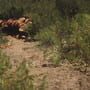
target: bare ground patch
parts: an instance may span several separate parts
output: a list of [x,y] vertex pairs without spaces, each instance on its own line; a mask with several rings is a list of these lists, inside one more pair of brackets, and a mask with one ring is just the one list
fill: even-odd
[[[80,71],[75,69],[75,68],[72,64],[68,63],[61,64],[61,66],[57,67],[42,67],[46,62],[45,60],[43,51],[38,47],[39,43],[40,42],[24,42],[23,40],[19,40],[11,37],[7,37],[9,40],[9,44],[11,44],[11,46],[5,49],[3,49],[4,53],[5,51],[7,55],[10,56],[10,60],[12,65],[12,69],[11,72],[15,71],[18,66],[24,61],[28,62],[28,60],[31,64],[31,67],[29,69],[29,74],[35,76],[34,85],[37,87],[38,87],[43,79],[43,77],[46,77],[45,80],[46,85],[45,90],[90,90],[90,67],[89,69],[88,67],[86,72],[80,72]],[[39,89],[35,89],[37,90]]]

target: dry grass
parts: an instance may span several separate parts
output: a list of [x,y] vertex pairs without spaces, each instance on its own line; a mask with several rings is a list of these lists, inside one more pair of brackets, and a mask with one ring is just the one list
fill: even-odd
[[[32,42],[28,43],[21,41],[23,40],[18,40],[14,38],[8,36],[9,40],[13,41],[12,44],[13,45],[9,48],[4,49],[3,52],[6,52],[9,57],[10,55],[10,61],[12,65],[12,69],[9,70],[5,75],[3,79],[4,80],[3,89],[1,90],[89,90],[90,86],[90,76],[89,78],[90,72],[89,67],[84,66],[86,65],[77,64],[77,63],[73,65],[68,62],[60,63],[61,64],[57,67],[52,66],[54,65],[48,66],[49,64],[48,60],[45,60],[44,55],[44,54],[43,50],[38,47],[39,43],[40,42]],[[46,64],[47,65],[46,67],[42,66]],[[24,50],[23,48],[29,48]],[[83,70],[80,69],[83,67]]]

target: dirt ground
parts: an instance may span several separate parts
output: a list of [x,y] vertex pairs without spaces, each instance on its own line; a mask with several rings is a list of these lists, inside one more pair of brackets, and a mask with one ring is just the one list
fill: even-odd
[[[10,55],[10,60],[12,64],[13,67],[12,70],[16,69],[21,62],[25,60],[26,61],[30,61],[32,64],[32,68],[30,68],[30,74],[32,75],[36,75],[38,79],[38,80],[43,78],[42,77],[46,76],[46,80],[47,84],[46,90],[90,90],[90,68],[88,68],[86,72],[80,71],[74,68],[74,66],[72,64],[68,63],[61,64],[59,67],[43,67],[47,62],[46,60],[45,62],[44,54],[43,50],[38,47],[39,46],[39,42],[24,42],[23,40],[19,40],[15,38],[8,36],[8,40],[9,40],[8,44],[11,44],[11,46],[2,50],[5,52],[9,57]],[[37,85],[37,83],[34,84]]]

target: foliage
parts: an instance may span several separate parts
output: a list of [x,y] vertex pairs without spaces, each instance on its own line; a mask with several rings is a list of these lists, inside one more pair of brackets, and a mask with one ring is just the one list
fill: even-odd
[[49,46],[58,46],[59,51],[57,57],[59,56],[61,58],[58,60],[63,59],[73,60],[80,59],[87,59],[89,62],[90,56],[89,58],[90,50],[90,44],[89,39],[90,37],[89,32],[90,34],[89,28],[90,30],[89,24],[90,24],[89,20],[90,16],[90,8],[89,6],[90,0],[26,0],[13,0],[15,1],[9,0],[0,0],[0,17],[3,18],[15,17],[19,17],[24,15],[29,16],[33,17],[32,18],[33,23],[31,27],[30,24],[27,28],[27,30],[29,34],[33,39],[34,37],[41,41],[41,44]]
[[[62,49],[63,57],[68,59],[69,60],[79,60],[84,58],[86,61],[86,62],[89,61],[90,57],[89,58],[90,51],[89,53],[90,49],[90,40],[89,42],[90,34],[90,25],[89,27],[90,21],[89,23],[90,19],[90,15],[86,14],[78,14],[72,21],[65,24],[64,23],[64,28],[62,25],[61,29],[60,34],[63,34],[63,36],[61,37],[65,43],[62,44]],[[68,31],[69,29],[69,33]]]
[[[74,25],[77,25],[75,27],[72,28],[77,30],[74,30],[73,34],[74,34],[74,39],[75,39],[75,42],[79,47],[82,53],[82,56],[86,60],[86,63],[88,61],[88,64],[90,59],[89,54],[90,55],[90,40],[89,39],[90,39],[90,27],[89,24],[90,24],[90,15],[87,14],[80,14],[76,16],[76,21],[74,21]],[[77,31],[78,30],[78,31]]]
[[[53,65],[57,66],[60,64],[61,60],[76,61],[84,60],[87,64],[90,64],[90,10],[89,3],[90,5],[90,0],[0,0],[0,19],[17,18],[25,15],[26,16],[31,16],[33,21],[33,22],[32,26],[28,25],[27,26],[26,28],[31,38],[35,38],[34,37],[41,41],[41,45],[42,45],[48,46],[44,49],[46,49],[45,53],[43,53],[47,56],[44,58],[49,58],[49,62],[53,63]],[[45,90],[46,86],[46,77],[43,78],[41,83],[39,87],[37,88],[34,84],[35,76],[31,75],[30,76],[29,68],[31,68],[27,62],[22,62],[21,64],[15,72],[7,75],[6,72],[7,71],[8,71],[10,64],[9,59],[0,49],[0,90],[41,90]],[[6,43],[7,41],[4,37],[0,28],[0,44]],[[49,48],[50,51],[47,50]]]
[[0,89],[3,90],[3,76],[6,72],[11,66],[9,61],[9,57],[4,53],[3,54],[2,50],[0,50]]
[[76,14],[81,13],[89,13],[90,11],[90,9],[88,5],[90,2],[89,0],[56,0],[56,4],[59,11],[62,17],[70,19],[74,17]]
[[0,83],[1,87],[0,88],[2,88],[2,90],[46,90],[46,76],[43,77],[40,83],[41,84],[36,87],[34,83],[35,83],[36,76],[34,75],[30,75],[29,67],[30,69],[31,67],[31,63],[24,61],[23,61],[15,71],[16,72],[11,72],[5,75],[5,73],[2,78],[0,78],[2,82],[0,82],[1,84]]
[[50,46],[55,45],[56,45],[60,42],[57,41],[59,41],[57,33],[56,26],[54,25],[47,27],[42,30],[37,34],[37,37],[40,41],[41,39],[41,44],[44,45]]
[[7,56],[3,53],[2,52],[0,49],[0,76],[7,70],[10,65],[9,64],[9,57]]
[[66,17],[67,18],[71,18],[75,16],[79,11],[79,6],[77,2],[77,0],[56,0],[56,3],[59,10],[62,16]]

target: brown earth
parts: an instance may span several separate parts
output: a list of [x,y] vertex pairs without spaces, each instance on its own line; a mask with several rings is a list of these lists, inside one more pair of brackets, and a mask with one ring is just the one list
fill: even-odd
[[46,76],[46,84],[47,82],[46,90],[90,90],[90,67],[89,69],[88,67],[86,72],[82,71],[79,70],[75,68],[72,64],[68,63],[61,64],[59,67],[48,67],[50,66],[43,67],[47,62],[44,57],[44,53],[42,49],[39,48],[39,42],[24,42],[23,40],[19,40],[11,37],[8,37],[9,41],[8,44],[11,44],[11,46],[5,49],[3,49],[4,53],[5,51],[7,55],[10,56],[10,60],[12,64],[13,67],[12,70],[15,70],[22,61],[30,61],[32,63],[32,67],[30,69],[30,75],[34,75],[38,77],[35,78],[39,78],[36,81],[35,85],[37,86],[38,85],[40,80],[42,80],[43,77]]

